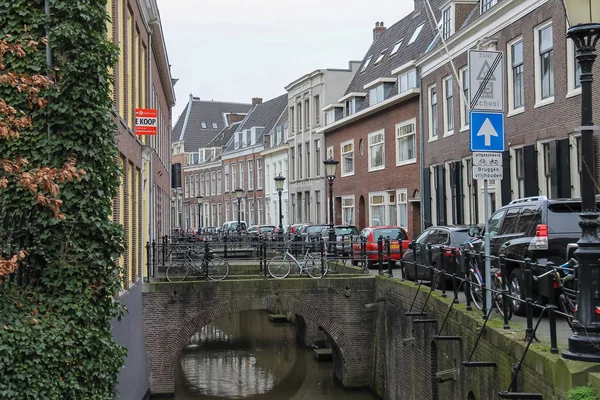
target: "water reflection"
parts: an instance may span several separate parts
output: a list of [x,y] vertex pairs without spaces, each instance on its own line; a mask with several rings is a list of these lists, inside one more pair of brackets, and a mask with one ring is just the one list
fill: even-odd
[[311,350],[296,344],[294,325],[273,323],[268,320],[268,313],[260,311],[248,311],[227,316],[203,328],[190,339],[190,344],[182,354],[175,375],[175,400],[242,399],[280,400],[284,399],[337,400],[345,399],[360,400],[371,400],[376,398],[369,393],[361,391],[349,391],[342,388],[333,380],[333,363],[314,361]]

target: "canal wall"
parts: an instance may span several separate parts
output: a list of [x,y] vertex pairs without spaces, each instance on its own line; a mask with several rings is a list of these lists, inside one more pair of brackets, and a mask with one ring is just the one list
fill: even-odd
[[[455,341],[434,340],[451,303],[451,291],[448,298],[442,298],[440,292],[433,292],[424,309],[426,316],[406,316],[418,290],[414,283],[378,276],[376,282],[376,298],[385,300],[378,302],[371,371],[371,389],[383,399],[422,400],[487,400],[499,398],[498,393],[509,388],[513,367],[525,352],[524,329],[512,325],[510,330],[504,330],[502,321],[498,319],[490,320],[474,353],[472,361],[489,361],[497,363],[495,367],[466,367],[461,364],[469,358],[483,322],[480,311],[467,311],[464,304],[455,304],[441,334],[445,336],[460,336],[461,340]],[[596,382],[595,376],[600,370],[600,364],[577,362],[563,359],[559,354],[551,354],[549,348],[533,343],[526,356],[517,381],[519,391],[542,393],[543,399],[567,399],[566,393],[570,388]],[[412,311],[421,311],[430,289],[424,286],[419,291]],[[417,322],[418,319],[436,320],[433,322]]]

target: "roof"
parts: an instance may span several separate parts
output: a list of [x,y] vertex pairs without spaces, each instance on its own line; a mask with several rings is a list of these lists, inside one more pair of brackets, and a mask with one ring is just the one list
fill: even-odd
[[227,127],[226,127],[207,143],[206,147],[221,147],[225,145],[236,131],[239,126],[240,126],[241,122],[236,122]]
[[219,133],[224,129],[227,123],[226,115],[231,113],[242,114],[247,114],[252,107],[252,104],[214,101],[205,101],[190,95],[190,99],[174,127],[172,133],[171,142],[183,140],[185,144],[184,149],[187,152],[198,151],[198,149],[203,148]]
[[[238,127],[235,132],[241,131],[255,127],[259,127],[264,128],[261,133],[256,139],[256,143],[262,143],[263,134],[270,132],[273,127],[279,120],[283,111],[287,109],[288,99],[288,94],[286,93],[275,98],[258,105],[250,111],[244,120]],[[234,148],[233,134],[224,150],[225,151],[232,151]]]
[[[346,90],[345,95],[355,92],[369,92],[364,89],[365,85],[380,78],[393,77],[391,71],[410,62],[419,58],[427,49],[435,38],[434,26],[436,22],[428,20],[428,13],[423,9],[419,10],[412,12],[385,30],[372,44],[365,56],[357,72]],[[448,0],[431,0],[431,5],[436,13],[436,21],[441,13],[439,9]],[[398,94],[397,81],[391,89],[388,98]],[[360,109],[368,108],[369,104],[368,95],[363,102]],[[422,24],[420,31],[413,42],[409,44],[410,40]],[[391,54],[398,42],[402,42],[395,53]],[[377,59],[381,54],[385,52],[383,58],[376,63]]]

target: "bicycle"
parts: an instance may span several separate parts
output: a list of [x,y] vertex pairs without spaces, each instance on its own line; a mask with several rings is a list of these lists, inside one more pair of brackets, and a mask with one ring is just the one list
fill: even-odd
[[190,272],[198,276],[202,276],[208,279],[217,281],[225,279],[229,273],[229,265],[226,260],[220,257],[216,257],[212,251],[205,252],[203,258],[199,260],[199,253],[194,250],[189,246],[184,252],[175,253],[175,256],[183,256],[180,258],[176,257],[168,266],[166,272],[166,277],[169,282],[180,282],[186,279]]
[[[557,289],[559,294],[558,299],[559,307],[562,312],[570,316],[566,318],[569,326],[572,327],[572,321],[574,318],[577,307],[576,302],[576,291],[574,284],[575,274],[568,269],[574,269],[578,267],[578,261],[572,258],[567,261],[567,262],[540,275],[534,277],[534,280],[539,281],[539,279],[549,274],[552,274],[555,288]],[[567,273],[564,277],[559,273],[560,269],[564,269]]]
[[321,260],[321,258],[315,258],[310,252],[310,248],[307,248],[303,258],[301,261],[299,260],[290,253],[290,244],[288,243],[283,256],[278,255],[269,260],[267,268],[269,273],[273,278],[282,279],[288,276],[291,271],[293,262],[297,267],[300,275],[305,271],[311,278],[321,278],[328,272],[328,264],[326,260]]

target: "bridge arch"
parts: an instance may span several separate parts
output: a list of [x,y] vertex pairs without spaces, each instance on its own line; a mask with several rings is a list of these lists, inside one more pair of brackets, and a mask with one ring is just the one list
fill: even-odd
[[294,313],[319,325],[333,340],[341,357],[341,366],[335,370],[343,372],[343,376],[336,376],[340,381],[344,382],[344,377],[359,368],[359,360],[350,340],[339,323],[328,313],[296,299],[284,299],[274,296],[266,296],[268,297],[251,300],[245,299],[221,302],[199,312],[194,316],[183,323],[179,329],[174,331],[170,338],[165,338],[167,345],[166,350],[161,352],[162,358],[158,372],[160,381],[170,386],[170,392],[174,392],[174,374],[179,356],[193,334],[210,323],[230,314],[253,310],[279,310],[284,313]]

